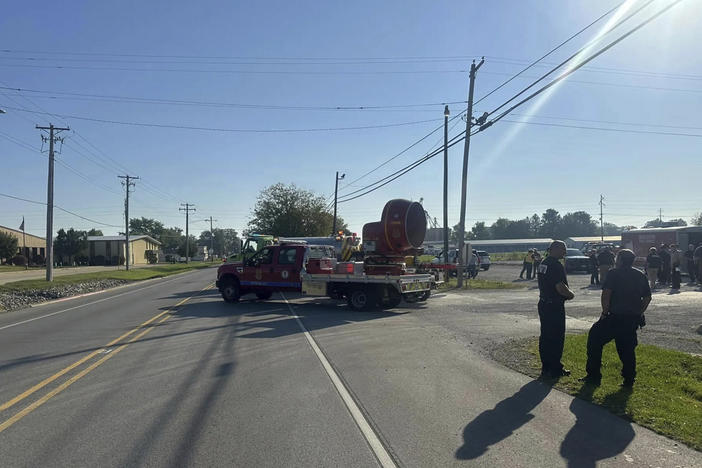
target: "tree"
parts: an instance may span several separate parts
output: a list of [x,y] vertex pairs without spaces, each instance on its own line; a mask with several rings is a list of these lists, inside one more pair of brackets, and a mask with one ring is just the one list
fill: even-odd
[[690,224],[694,226],[702,226],[702,212],[699,212],[691,219]]
[[645,222],[644,228],[672,227],[677,226],[687,226],[687,222],[680,218],[667,221],[663,221],[658,218]]
[[[457,246],[458,242],[459,224],[456,224],[451,230],[449,236],[449,240],[452,245]],[[468,240],[470,232],[465,232],[464,230],[464,239]]]
[[485,222],[480,221],[475,223],[475,224],[471,230],[471,234],[472,234],[471,238],[476,240],[489,239],[491,238],[491,234],[489,228],[485,224]]
[[531,237],[538,237],[542,222],[541,223],[541,219],[538,214],[534,213],[529,219],[528,217],[529,226],[531,234],[530,238]]
[[[227,229],[213,228],[214,236],[214,252],[211,254],[224,255],[234,253],[238,250],[240,243],[236,229],[226,228]],[[198,242],[198,245],[210,247],[212,244],[210,230],[201,232]]]
[[561,221],[561,217],[559,213],[555,209],[549,208],[543,214],[541,218],[541,225],[539,231],[539,236],[546,238],[557,238],[559,233],[559,229]]
[[[328,236],[332,234],[333,224],[333,214],[326,209],[327,204],[324,197],[316,195],[312,192],[299,188],[293,184],[289,185],[278,183],[263,190],[259,195],[248,225],[249,232],[289,237]],[[347,226],[341,218],[337,218],[337,230],[346,230]]]
[[[194,256],[197,252],[198,247],[197,238],[193,235],[189,235],[188,255],[190,257]],[[181,236],[178,247],[178,254],[182,257],[186,257],[186,240],[185,236]]]
[[[624,227],[617,226],[617,225],[612,223],[606,222],[604,222],[603,225],[604,235],[609,236],[622,234],[620,233],[625,230]],[[599,233],[599,229],[598,227],[598,231]]]
[[138,218],[130,219],[129,224],[129,231],[130,235],[147,235],[162,242],[160,238],[165,229],[163,224],[159,221],[151,218],[140,217],[142,218]]
[[494,239],[519,239],[531,237],[530,226],[528,217],[522,220],[515,221],[504,218],[499,218],[490,226],[490,231]]
[[592,220],[591,215],[583,211],[578,211],[566,214],[561,218],[560,227],[556,231],[559,238],[586,236],[592,236],[596,234],[597,230],[597,226]]
[[175,227],[170,228],[164,228],[160,235],[157,239],[162,243],[161,248],[164,252],[171,252],[177,250],[180,246],[184,237],[182,233],[182,229]]
[[54,251],[57,256],[63,259],[67,257],[69,265],[73,263],[73,258],[86,250],[88,246],[87,235],[86,231],[75,230],[71,228],[67,231],[61,229],[57,232],[57,236],[54,240]]
[[10,234],[4,232],[0,232],[0,259],[10,259],[16,255],[18,251],[18,238]]
[[102,236],[104,235],[102,231],[98,229],[92,228],[94,229],[90,229],[87,233],[88,236]]

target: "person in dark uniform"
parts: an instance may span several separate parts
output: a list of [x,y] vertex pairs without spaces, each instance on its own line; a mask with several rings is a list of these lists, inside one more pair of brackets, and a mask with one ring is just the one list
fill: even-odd
[[590,281],[590,285],[600,285],[599,274],[599,270],[598,272],[599,265],[597,261],[597,255],[594,249],[590,251],[589,257],[591,276]]
[[670,279],[671,265],[671,256],[667,244],[661,244],[659,251],[659,255],[661,259],[661,267],[658,272],[658,276],[659,282],[663,285],[667,285]]
[[693,244],[689,244],[688,249],[684,254],[686,261],[686,265],[689,278],[689,282],[693,284],[696,282],[696,269],[694,259],[694,252],[695,248]]
[[601,368],[602,350],[605,344],[614,339],[619,357],[622,363],[623,386],[633,386],[636,374],[636,360],[635,349],[637,345],[637,329],[645,325],[644,314],[651,300],[651,290],[646,277],[641,271],[632,267],[636,256],[631,250],[625,249],[618,253],[615,269],[611,270],[603,284],[601,297],[602,313],[599,320],[592,326],[588,334],[587,351],[586,377],[579,380],[598,386],[601,381]]
[[574,293],[569,289],[564,267],[559,261],[566,255],[566,244],[561,241],[553,241],[548,250],[548,256],[541,262],[537,273],[540,296],[538,307],[540,322],[539,352],[542,365],[541,376],[545,378],[556,378],[566,375],[570,375],[570,371],[565,369],[561,361],[563,352],[565,333],[565,314],[564,301],[574,299]]

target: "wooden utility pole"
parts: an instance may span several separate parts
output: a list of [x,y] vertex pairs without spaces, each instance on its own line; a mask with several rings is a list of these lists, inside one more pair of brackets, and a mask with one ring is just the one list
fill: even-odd
[[[448,224],[448,120],[450,113],[448,105],[445,105],[444,114],[444,169],[443,192],[443,239],[444,261],[445,268],[447,268],[448,262],[449,237]],[[449,271],[445,269],[444,271],[445,275]]]
[[47,196],[47,212],[46,235],[46,281],[50,282],[53,281],[53,204],[54,178],[54,160],[55,162],[54,145],[55,141],[59,141],[62,139],[56,136],[60,131],[67,131],[71,128],[54,127],[51,123],[49,127],[36,126],[35,128],[41,130],[48,130],[49,134],[48,138],[42,134],[42,141],[46,142],[48,139],[49,147],[49,160],[48,173]]
[[599,202],[600,208],[600,217],[601,237],[601,242],[604,243],[604,237],[603,216],[603,208],[605,204],[604,203],[604,197],[601,193]]
[[345,175],[346,174],[342,174],[340,178],[339,173],[337,170],[335,178],[334,206],[333,227],[332,237],[337,235],[336,225],[337,227],[337,205],[338,185],[338,181],[344,179]]
[[196,210],[193,204],[186,203],[182,204],[179,210],[185,212],[186,216],[186,228],[185,232],[186,238],[186,263],[189,263],[189,212],[195,212]]
[[121,182],[125,187],[125,240],[126,238],[125,247],[125,267],[128,272],[130,263],[130,244],[129,221],[129,199],[130,187],[136,186],[132,180],[136,180],[140,178],[136,176],[125,175],[123,176],[118,176],[118,178],[125,179],[125,182]]
[[217,221],[218,220],[213,220],[212,216],[209,217],[210,227],[210,235],[211,239],[210,246],[210,250],[211,250],[210,254],[211,262],[213,259],[212,255],[214,251],[214,238],[213,225],[213,221]]
[[466,127],[466,132],[464,146],[462,177],[462,181],[461,202],[458,238],[458,258],[457,287],[462,287],[467,254],[464,252],[465,232],[466,204],[468,165],[471,132],[473,120],[473,101],[475,80],[477,72],[484,62],[484,58],[482,58],[479,64],[476,65],[474,60],[471,66],[469,78],[469,94],[467,106]]

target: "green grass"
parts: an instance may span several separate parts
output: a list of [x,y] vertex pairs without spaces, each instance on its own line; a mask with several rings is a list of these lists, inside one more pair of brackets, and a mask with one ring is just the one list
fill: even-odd
[[[622,380],[620,375],[621,365],[613,342],[605,346],[603,354],[602,383],[601,387],[583,386],[577,379],[585,375],[587,335],[567,335],[562,363],[573,372],[571,376],[561,378],[554,386],[568,393],[602,406],[614,413],[664,435],[684,443],[697,450],[702,450],[702,357],[649,345],[638,345],[637,350],[637,377],[632,392],[624,391],[619,387]],[[529,375],[538,375],[540,368],[538,353],[538,341],[530,341],[525,350],[531,355]]]
[[220,263],[202,262],[192,262],[188,264],[183,263],[158,265],[153,267],[133,269],[129,271],[123,270],[106,271],[60,276],[54,277],[54,281],[49,283],[42,279],[18,281],[4,284],[0,286],[0,291],[11,291],[28,290],[47,289],[52,287],[80,283],[93,280],[111,279],[133,281],[138,281],[167,276],[196,269],[207,268]]
[[[4,265],[0,265],[0,273],[5,272],[23,271],[25,270],[25,266]],[[44,267],[34,267],[30,266],[29,269],[30,270],[42,269]]]
[[[464,281],[463,289],[517,289],[526,287],[527,286],[520,283],[507,282],[492,280],[486,280],[478,278]],[[451,278],[447,281],[440,285],[440,289],[453,289],[457,288],[457,282],[456,278]]]

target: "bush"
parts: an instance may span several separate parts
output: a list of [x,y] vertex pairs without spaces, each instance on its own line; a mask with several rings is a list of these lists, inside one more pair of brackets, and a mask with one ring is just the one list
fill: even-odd
[[149,264],[156,264],[158,261],[158,255],[156,251],[152,250],[146,250],[145,255],[147,260]]
[[14,265],[19,266],[23,266],[27,265],[27,258],[23,255],[17,255],[11,259],[9,263],[11,263]]

